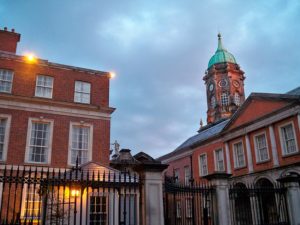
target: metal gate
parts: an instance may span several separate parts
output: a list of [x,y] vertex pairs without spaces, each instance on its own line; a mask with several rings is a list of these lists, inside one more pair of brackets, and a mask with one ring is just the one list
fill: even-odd
[[165,225],[211,225],[215,224],[214,211],[214,188],[207,184],[192,183],[188,185],[179,183],[174,179],[166,176],[165,183],[164,205],[165,221]]
[[252,185],[245,185],[240,183],[233,186],[229,189],[229,193],[231,210],[231,220],[233,225],[250,225],[254,224],[259,225],[287,225],[289,224],[287,208],[286,199],[286,189],[282,187],[278,186],[266,187],[259,187]]

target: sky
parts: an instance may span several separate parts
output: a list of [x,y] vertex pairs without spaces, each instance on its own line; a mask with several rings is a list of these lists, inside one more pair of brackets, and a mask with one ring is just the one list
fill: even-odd
[[235,56],[237,62],[245,73],[245,86],[246,96],[253,92],[284,93],[300,85],[300,0],[255,0],[251,1],[225,0],[149,0],[145,1],[131,0],[84,0],[0,0],[0,27],[13,28],[22,35],[18,48],[18,55],[29,51],[35,53],[38,57],[54,62],[105,71],[113,71],[118,75],[110,82],[110,106],[117,108],[112,116],[111,141],[117,140],[122,148],[130,148],[133,154],[143,151],[155,158],[172,151],[189,137],[196,134],[201,118],[206,124],[206,91],[203,78],[209,60],[217,48],[217,34],[221,31],[224,47]]

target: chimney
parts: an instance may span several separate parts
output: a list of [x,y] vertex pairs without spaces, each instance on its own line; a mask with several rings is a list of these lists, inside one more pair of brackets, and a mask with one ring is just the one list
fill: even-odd
[[20,40],[20,37],[21,35],[17,33],[16,34],[14,29],[13,28],[10,32],[7,28],[8,27],[4,27],[4,30],[0,29],[0,51],[4,51],[14,53],[16,53],[17,45],[17,44]]

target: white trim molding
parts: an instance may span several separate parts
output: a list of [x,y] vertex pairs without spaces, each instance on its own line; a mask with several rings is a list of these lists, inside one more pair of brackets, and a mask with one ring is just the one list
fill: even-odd
[[231,164],[230,155],[228,142],[226,142],[225,145],[226,161],[227,171],[227,173],[231,174],[232,170],[231,172]]
[[271,147],[273,162],[273,166],[275,167],[279,166],[278,154],[275,136],[274,131],[273,125],[270,125],[269,127],[270,139],[271,143]]
[[4,135],[4,140],[3,147],[2,158],[0,160],[2,162],[7,160],[8,147],[9,143],[10,130],[11,124],[11,115],[5,114],[0,114],[0,119],[6,119],[6,123]]
[[249,135],[247,134],[245,135],[246,147],[247,158],[248,166],[248,170],[250,173],[253,172],[253,162],[251,148],[249,137]]
[[[52,148],[53,133],[54,125],[54,120],[50,119],[46,119],[42,117],[38,118],[34,118],[30,117],[28,120],[28,124],[27,135],[25,153],[25,163],[39,164],[43,165],[44,164],[51,164]],[[46,157],[47,155],[46,161],[44,162],[36,162],[32,161],[29,159],[30,149],[30,141],[31,137],[32,125],[33,122],[49,124],[49,136],[47,152]]]

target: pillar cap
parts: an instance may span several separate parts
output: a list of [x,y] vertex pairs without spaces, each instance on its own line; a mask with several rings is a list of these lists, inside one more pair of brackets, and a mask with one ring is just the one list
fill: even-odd
[[295,173],[289,173],[289,174],[283,177],[278,178],[277,181],[283,183],[289,183],[296,182],[300,182],[300,175]]
[[203,177],[206,178],[207,180],[211,180],[224,179],[228,179],[233,175],[225,172],[218,172],[216,173],[210,174]]

